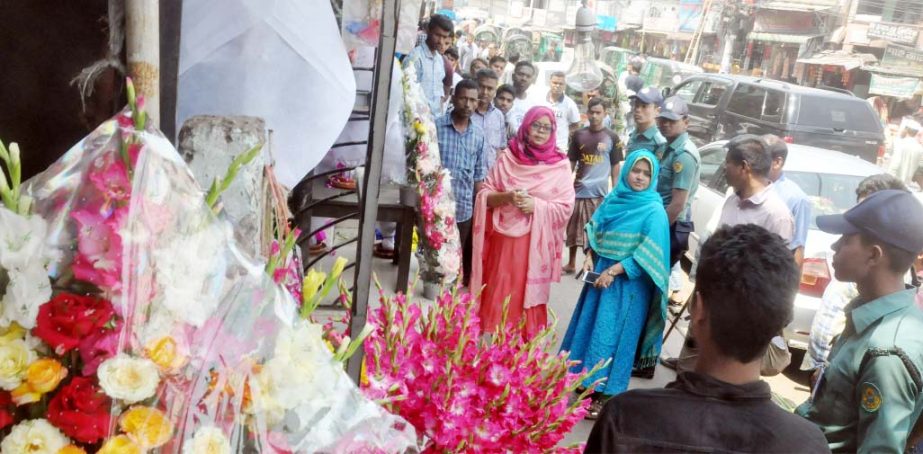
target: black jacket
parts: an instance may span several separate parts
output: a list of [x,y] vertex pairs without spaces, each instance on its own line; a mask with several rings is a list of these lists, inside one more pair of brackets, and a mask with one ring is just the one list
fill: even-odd
[[709,376],[688,372],[680,375],[663,389],[650,389],[629,391],[612,398],[606,405],[591,433],[585,449],[585,453],[666,452],[748,452],[804,453],[829,452],[825,438],[817,426],[801,417],[785,411],[772,402],[769,385],[762,381],[738,386],[719,381]]

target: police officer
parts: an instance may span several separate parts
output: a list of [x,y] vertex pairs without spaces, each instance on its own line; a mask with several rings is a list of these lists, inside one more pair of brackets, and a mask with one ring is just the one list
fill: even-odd
[[844,214],[818,217],[815,223],[825,232],[843,235],[834,245],[833,266],[837,280],[856,283],[859,296],[846,306],[846,327],[834,344],[827,365],[821,369],[810,399],[799,407],[797,412],[817,424],[823,430],[832,451],[867,452],[905,452],[908,436],[923,409],[923,334],[923,313],[914,303],[915,289],[905,287],[905,276],[918,253],[923,250],[923,207],[909,191],[885,190],[873,194]]
[[664,99],[660,91],[653,87],[645,87],[629,98],[631,102],[632,116],[636,125],[634,131],[631,132],[626,148],[626,156],[632,152],[641,149],[649,150],[658,156],[662,154],[667,141],[657,128],[656,119],[661,105]]
[[[672,96],[665,101],[657,118],[658,129],[668,142],[660,159],[660,176],[656,187],[664,202],[671,226],[671,265],[675,265],[688,246],[688,234],[691,230],[692,225],[689,215],[690,206],[697,189],[700,173],[700,158],[697,148],[686,133],[689,124],[688,117],[689,111],[686,102],[678,96]],[[682,244],[673,244],[674,238]],[[680,227],[681,232],[677,232],[677,223]]]

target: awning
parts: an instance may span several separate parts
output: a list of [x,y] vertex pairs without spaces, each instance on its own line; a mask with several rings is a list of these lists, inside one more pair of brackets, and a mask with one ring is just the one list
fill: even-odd
[[823,34],[807,34],[809,35],[797,34],[767,33],[766,32],[752,32],[747,35],[747,39],[752,41],[776,42],[780,43],[803,44],[811,39],[824,36]]
[[790,11],[809,12],[826,10],[837,6],[836,0],[812,0],[804,1],[790,0],[786,1],[766,1],[759,3],[758,9],[767,9],[783,11]]
[[890,76],[913,77],[923,79],[923,71],[916,71],[911,68],[896,68],[874,65],[863,65],[861,69],[872,73]]
[[877,58],[871,54],[855,54],[838,51],[824,51],[805,58],[800,58],[795,61],[798,63],[818,65],[840,66],[847,70],[855,69],[877,62]]

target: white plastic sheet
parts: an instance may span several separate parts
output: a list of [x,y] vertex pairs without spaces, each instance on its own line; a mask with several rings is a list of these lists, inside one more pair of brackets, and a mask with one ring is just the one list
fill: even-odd
[[224,115],[247,115],[261,117],[273,132],[272,156],[279,165],[275,169],[281,184],[292,187],[320,162],[347,122],[355,100],[355,80],[329,2],[325,0],[185,0],[183,8],[177,115],[177,131],[188,117],[201,114]]

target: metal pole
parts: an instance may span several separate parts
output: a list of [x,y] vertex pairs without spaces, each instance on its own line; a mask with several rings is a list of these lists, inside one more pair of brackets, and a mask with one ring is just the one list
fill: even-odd
[[159,95],[160,79],[160,55],[159,2],[148,0],[126,0],[125,18],[126,22],[126,50],[129,74],[136,88],[136,93],[145,97],[145,108],[149,119],[158,127],[160,123],[160,99]]
[[[356,261],[353,301],[351,310],[350,335],[357,336],[366,324],[373,261],[372,255],[380,185],[388,108],[396,42],[396,28],[400,0],[384,0],[382,15],[382,32],[380,44],[377,50],[377,70],[375,74],[371,121],[366,159],[365,175],[360,196],[360,227]],[[360,348],[347,364],[347,373],[358,384],[364,356],[364,350]]]

